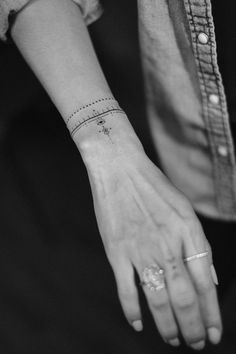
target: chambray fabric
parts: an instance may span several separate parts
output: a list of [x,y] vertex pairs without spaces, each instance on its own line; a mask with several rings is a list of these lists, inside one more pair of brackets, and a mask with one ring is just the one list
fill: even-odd
[[[0,39],[6,40],[6,34],[9,27],[9,14],[16,13],[18,12],[32,0],[0,0]],[[88,25],[95,21],[95,20],[99,18],[103,11],[101,5],[98,0],[71,0],[79,5],[85,22]]]
[[[206,216],[226,220],[236,220],[236,174],[234,145],[230,128],[227,104],[221,76],[217,62],[216,41],[211,5],[210,0],[137,0],[138,6],[139,35],[144,78],[145,82],[147,115],[152,138],[160,159],[162,168],[170,180],[178,189],[182,191],[191,202],[195,210]],[[0,10],[0,35],[3,39],[9,10],[14,3],[15,10],[27,0],[3,0]],[[73,0],[78,2],[84,12],[94,20],[99,17],[100,9],[99,3],[94,0]],[[204,34],[207,43],[202,43],[198,34]]]
[[[209,217],[230,220],[236,220],[236,178],[234,146],[229,121],[229,117],[224,89],[217,61],[215,33],[210,0],[184,0],[180,1],[154,0],[138,0],[139,16],[139,28],[143,67],[145,80],[148,119],[152,136],[164,171],[174,185],[188,197],[197,211]],[[207,34],[207,42],[203,44],[199,39],[199,33]],[[212,93],[220,102],[215,103],[211,101]]]

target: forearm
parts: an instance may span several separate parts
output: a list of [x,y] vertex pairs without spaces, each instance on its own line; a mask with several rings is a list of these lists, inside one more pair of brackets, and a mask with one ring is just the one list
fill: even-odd
[[[17,16],[11,31],[12,38],[33,71],[41,82],[64,119],[66,123],[69,117],[76,109],[101,99],[113,96],[98,61],[80,11],[79,7],[70,0],[34,0],[27,5]],[[110,134],[110,139],[106,136],[99,133],[99,128],[91,123],[81,128],[73,138],[82,154],[87,148],[93,152],[109,148],[114,150],[120,142],[120,147],[133,142],[139,144],[138,139],[125,114],[108,115],[105,116],[109,124]],[[90,115],[89,109],[84,111],[83,119]],[[103,106],[100,102],[99,109]],[[78,119],[82,117],[80,112]],[[76,114],[73,118],[75,123]],[[96,108],[96,104],[91,110]]]

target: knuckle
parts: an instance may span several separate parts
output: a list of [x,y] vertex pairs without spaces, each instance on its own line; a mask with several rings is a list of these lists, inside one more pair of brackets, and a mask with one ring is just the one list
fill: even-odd
[[169,303],[167,299],[166,299],[164,300],[155,301],[155,302],[151,304],[151,308],[156,312],[162,312],[162,313],[169,309]]
[[180,270],[178,266],[178,260],[176,255],[174,255],[172,251],[168,248],[169,249],[166,249],[163,255],[165,264],[166,266],[171,272],[172,277],[174,277],[174,278],[180,275]]
[[175,267],[177,264],[177,257],[169,250],[165,252],[164,257],[165,261],[167,265],[172,266],[174,265]]
[[173,281],[181,278],[182,277],[182,273],[176,256],[170,254],[166,256],[165,261],[166,266],[169,270],[170,274],[170,276]]
[[162,247],[163,261],[164,261],[165,269],[168,270],[169,273],[172,279],[174,280],[179,277],[181,276],[181,270],[179,264],[179,259],[170,248],[169,246],[165,245],[165,247]]
[[174,280],[172,281],[177,280],[182,278],[182,274],[180,270],[177,266],[176,264],[176,266],[172,266],[172,268],[171,279]]
[[215,287],[212,281],[206,280],[199,280],[198,285],[198,293],[201,295],[209,294],[215,291]]
[[195,303],[196,303],[194,295],[189,292],[184,292],[176,296],[176,298],[174,302],[176,307],[183,311],[183,310],[187,310],[193,307],[194,307]]

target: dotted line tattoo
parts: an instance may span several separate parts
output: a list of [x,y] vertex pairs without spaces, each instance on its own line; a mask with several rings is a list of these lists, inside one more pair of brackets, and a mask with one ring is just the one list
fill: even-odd
[[[91,104],[89,104],[74,112],[67,120],[67,127],[69,130],[72,137],[82,128],[87,126],[91,123],[94,122],[99,128],[98,132],[103,134],[107,136],[110,140],[113,145],[110,135],[112,128],[104,125],[108,122],[104,119],[108,116],[111,117],[117,114],[126,114],[120,107],[118,103],[113,98],[114,102],[112,105],[104,107],[104,100],[106,99],[101,99]],[[98,106],[102,104],[102,109],[93,109],[91,110],[90,106],[96,102]],[[81,117],[84,112],[80,112],[83,110],[89,110],[85,119]],[[75,121],[76,114],[77,116]],[[71,121],[75,120],[74,122]]]
[[87,104],[83,106],[78,109],[77,109],[70,115],[66,121],[66,124],[68,124],[68,123],[73,116],[80,112],[80,111],[92,106],[93,105],[101,102],[113,100],[115,101],[116,100],[112,97],[105,97],[107,98],[102,98],[95,101],[91,103]]

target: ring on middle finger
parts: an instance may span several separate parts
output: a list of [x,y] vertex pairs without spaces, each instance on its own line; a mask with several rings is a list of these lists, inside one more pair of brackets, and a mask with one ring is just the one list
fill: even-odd
[[152,291],[158,291],[164,288],[165,287],[165,283],[164,270],[159,267],[156,263],[144,268],[142,272],[142,280],[140,284],[144,286],[145,286]]

